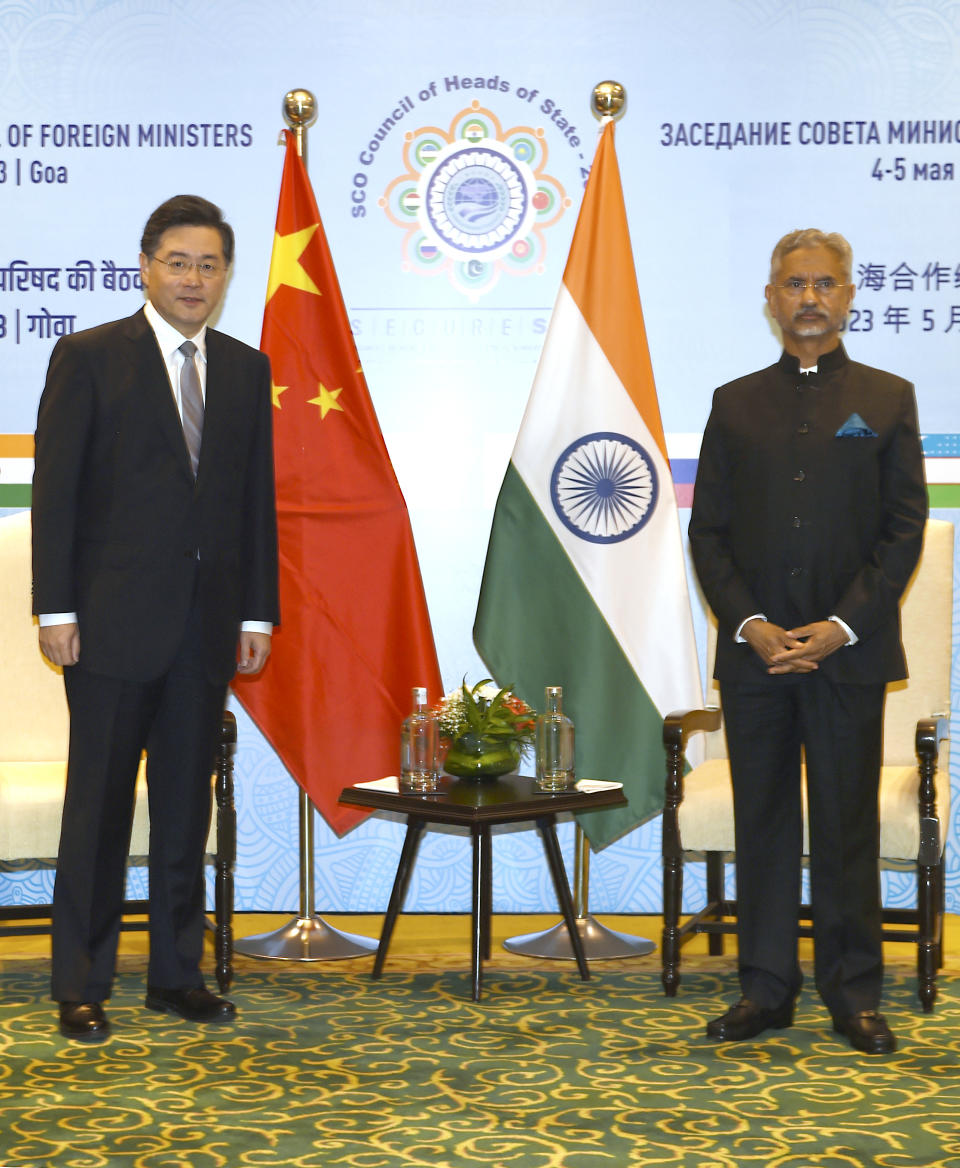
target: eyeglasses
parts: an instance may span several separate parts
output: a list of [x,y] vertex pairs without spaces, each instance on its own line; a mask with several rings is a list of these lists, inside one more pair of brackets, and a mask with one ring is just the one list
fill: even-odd
[[789,279],[782,284],[773,285],[790,296],[798,296],[809,288],[813,288],[816,294],[829,296],[851,285],[844,283],[840,283],[830,276],[813,281],[806,281],[799,278]]
[[167,261],[153,255],[152,259],[165,265],[172,276],[181,277],[186,275],[195,269],[203,279],[212,279],[227,269],[206,261],[200,262],[190,262],[178,259]]

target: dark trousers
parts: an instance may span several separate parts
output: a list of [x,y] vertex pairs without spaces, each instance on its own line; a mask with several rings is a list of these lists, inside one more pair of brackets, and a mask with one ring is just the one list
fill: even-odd
[[721,690],[734,793],[740,982],[743,994],[769,1008],[798,993],[802,981],[797,955],[796,924],[801,885],[802,831],[801,802],[801,747],[806,765],[810,836],[810,866],[817,990],[833,1015],[842,1016],[878,1007],[882,984],[878,787],[881,762],[884,686],[838,685],[817,671],[799,678],[748,685],[723,683]]
[[52,937],[52,996],[55,1000],[102,1001],[109,997],[114,976],[137,774],[142,750],[146,749],[150,820],[149,877],[150,915],[149,984],[165,988],[199,986],[204,922],[204,853],[210,818],[211,776],[227,686],[208,682],[201,658],[200,611],[192,611],[176,660],[164,676],[142,684],[86,672],[81,664],[63,670],[70,718],[68,772],[55,885]]

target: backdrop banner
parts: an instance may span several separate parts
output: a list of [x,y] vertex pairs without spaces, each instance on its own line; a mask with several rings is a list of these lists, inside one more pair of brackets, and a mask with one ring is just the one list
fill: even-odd
[[[635,269],[683,541],[702,432],[715,386],[776,361],[780,339],[762,298],[773,244],[787,231],[810,226],[843,232],[853,245],[856,292],[844,342],[853,359],[903,375],[916,384],[932,513],[953,520],[960,511],[960,426],[955,387],[960,341],[960,240],[956,220],[960,133],[960,8],[951,0],[822,0],[692,0],[680,6],[609,0],[601,14],[573,0],[524,7],[498,0],[472,15],[435,0],[410,8],[379,0],[350,5],[298,0],[101,0],[96,4],[0,0],[0,512],[29,508],[35,414],[51,349],[59,336],[127,315],[142,302],[137,260],[143,225],[152,208],[176,192],[198,193],[219,204],[237,232],[237,256],[216,326],[254,345],[260,338],[282,161],[283,97],[300,85],[316,95],[316,117],[307,134],[310,178],[383,441],[408,509],[444,690],[489,675],[471,639],[492,519],[559,293],[598,138],[589,98],[599,81],[618,80],[628,93],[616,140]],[[239,706],[237,907],[292,911],[299,900],[297,787],[255,724]],[[317,824],[317,910],[383,911],[401,847],[402,825],[374,815],[343,834]],[[657,911],[661,902],[658,815],[602,850],[591,870],[591,911]],[[406,904],[417,911],[464,911],[469,904],[469,842],[457,832],[425,838]],[[532,835],[517,831],[495,839],[494,906],[497,911],[553,911],[555,899]],[[51,873],[0,873],[0,895],[8,900],[48,900]],[[960,859],[955,812],[947,844],[947,908],[960,912]],[[911,904],[915,887],[907,874],[886,874],[887,901]],[[703,602],[686,561],[699,661],[705,637]],[[357,739],[365,711],[357,699],[342,729]],[[954,807],[960,808],[960,752],[953,752]],[[29,620],[29,596],[6,618]]]

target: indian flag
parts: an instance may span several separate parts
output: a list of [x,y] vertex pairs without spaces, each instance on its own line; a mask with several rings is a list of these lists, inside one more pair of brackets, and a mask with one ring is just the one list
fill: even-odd
[[562,685],[564,709],[576,724],[576,773],[581,777],[622,782],[630,807],[584,816],[583,827],[594,848],[603,847],[662,808],[664,784],[662,718],[671,710],[703,704],[678,515],[632,257],[611,121],[603,128],[533,388],[495,510],[474,630],[477,649],[500,684],[509,684],[536,709],[543,709],[544,686]]
[[33,434],[0,434],[0,509],[25,509],[31,504],[34,446]]

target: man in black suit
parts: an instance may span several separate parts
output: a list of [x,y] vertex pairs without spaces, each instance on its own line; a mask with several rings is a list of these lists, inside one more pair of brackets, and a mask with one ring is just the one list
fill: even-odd
[[736,1041],[791,1024],[802,978],[797,958],[796,918],[801,882],[801,747],[804,753],[808,788],[816,986],[832,1016],[834,1028],[859,1050],[881,1054],[895,1049],[895,1039],[878,1008],[882,983],[878,794],[885,684],[907,676],[899,625],[899,601],[920,554],[927,504],[913,386],[899,377],[850,361],[839,339],[853,295],[851,249],[843,237],[810,229],[785,235],[773,252],[766,299],[783,336],[784,351],[775,365],[718,388],[703,436],[689,534],[696,571],[720,626],[715,675],[720,683],[734,792],[741,1000],[706,1027],[709,1038]]
[[63,667],[70,718],[68,773],[54,897],[52,995],[59,1003],[61,1033],[92,1042],[110,1033],[102,1003],[109,996],[114,974],[137,769],[146,748],[150,814],[150,949],[146,1006],[197,1021],[230,1021],[234,1005],[206,990],[200,970],[205,895],[203,859],[210,814],[211,774],[227,685],[237,669],[256,674],[268,659],[272,627],[279,619],[269,360],[265,355],[205,325],[222,297],[234,246],[233,231],[213,204],[194,196],[177,196],[156,209],[142,233],[140,270],[148,301],[136,315],[61,339],[53,351],[38,414],[33,493],[34,612],[40,617],[40,647],[50,661]]

